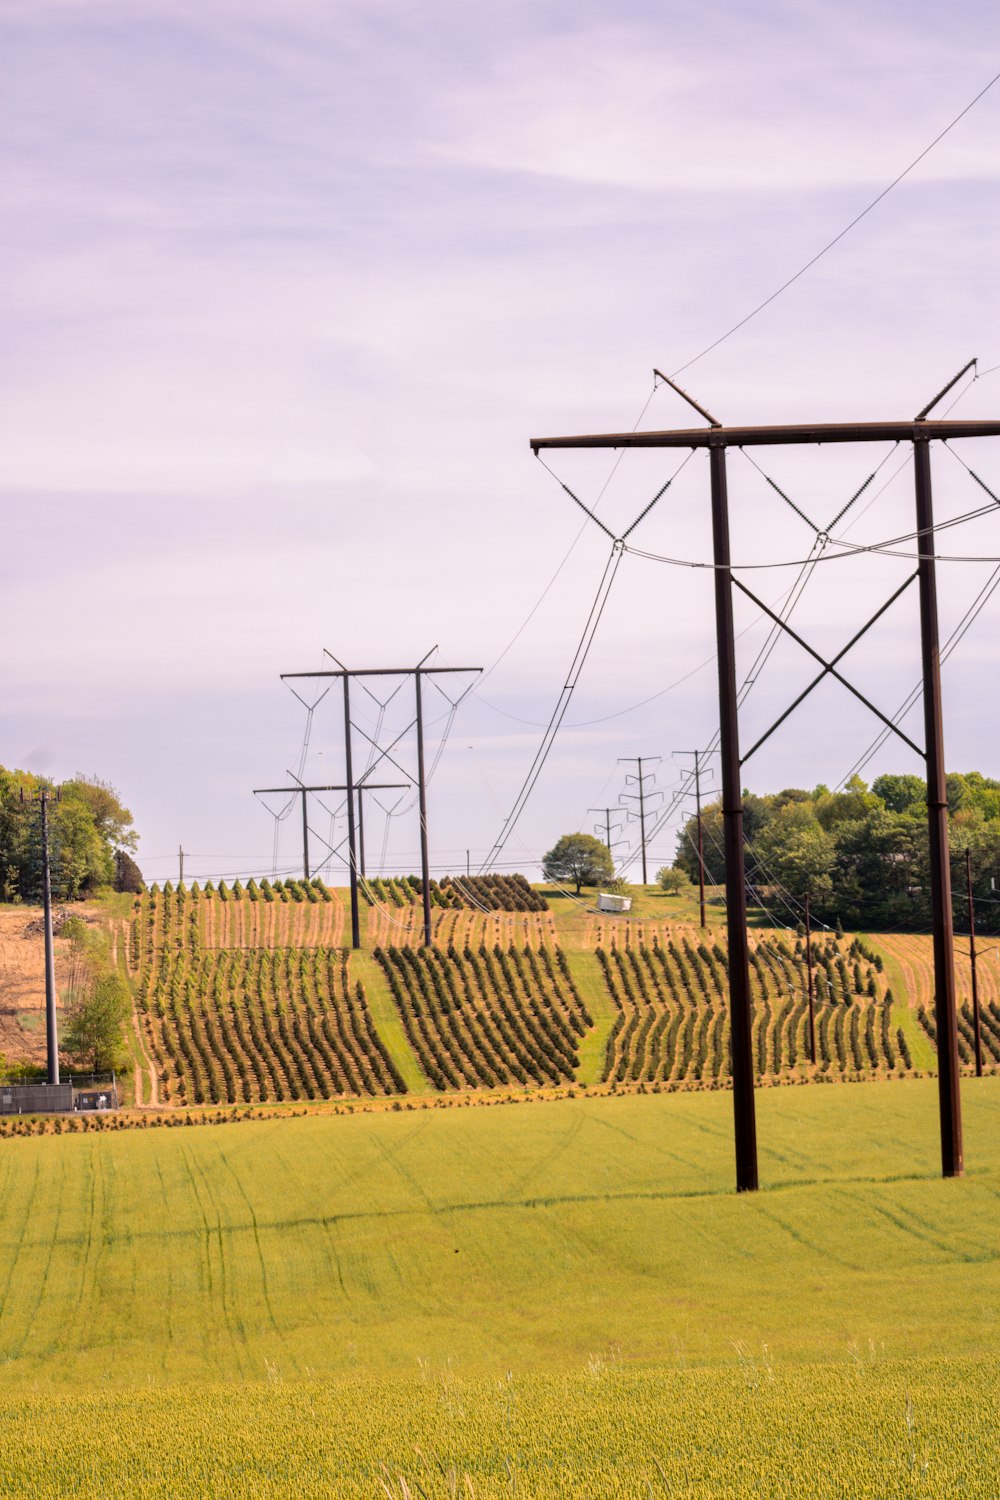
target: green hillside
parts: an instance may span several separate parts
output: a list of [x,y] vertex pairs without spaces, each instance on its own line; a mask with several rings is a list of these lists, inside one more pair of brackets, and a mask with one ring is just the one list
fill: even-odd
[[[933,1081],[768,1090],[759,1095],[762,1193],[738,1198],[732,1191],[731,1099],[725,1093],[594,1098],[482,1108],[440,1105],[364,1116],[319,1116],[212,1127],[7,1139],[0,1160],[1,1423],[17,1422],[19,1464],[30,1465],[36,1494],[93,1493],[101,1475],[118,1474],[112,1492],[276,1494],[289,1483],[305,1494],[379,1494],[380,1463],[416,1482],[429,1453],[443,1462],[427,1494],[447,1494],[447,1464],[470,1476],[474,1494],[616,1494],[675,1493],[657,1479],[656,1456],[679,1484],[677,1403],[681,1401],[691,1494],[797,1494],[832,1467],[831,1431],[852,1483],[823,1493],[920,1494],[987,1494],[992,1448],[975,1449],[996,1413],[1000,1083],[965,1083],[968,1177],[939,1180]],[[731,1463],[732,1489],[709,1488],[710,1453]],[[826,1447],[801,1441],[807,1412],[816,1412]],[[934,1482],[918,1489],[915,1464],[934,1461]],[[71,1488],[74,1453],[84,1465],[83,1489]],[[219,1383],[242,1384],[232,1397],[213,1392]],[[521,1477],[512,1492],[503,1460]]]

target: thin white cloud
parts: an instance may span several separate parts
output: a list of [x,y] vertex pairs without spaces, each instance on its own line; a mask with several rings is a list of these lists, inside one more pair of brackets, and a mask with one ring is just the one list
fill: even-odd
[[[639,23],[606,24],[530,42],[499,57],[488,76],[455,86],[440,103],[438,133],[427,144],[437,155],[474,166],[638,192],[818,192],[889,181],[989,78],[979,52],[970,46],[940,46],[900,29],[884,37],[881,56],[868,35],[862,64],[856,39],[822,24],[780,33],[764,21],[757,44],[748,56],[739,26],[735,40],[721,29],[710,48],[678,47],[669,27],[652,25]],[[920,168],[924,181],[997,178],[1000,106],[994,101]]]

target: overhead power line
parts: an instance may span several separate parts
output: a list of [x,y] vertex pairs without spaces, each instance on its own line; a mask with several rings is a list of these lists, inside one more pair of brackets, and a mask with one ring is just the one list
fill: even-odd
[[808,272],[904,180],[997,83],[1000,77],[998,72],[922,151],[837,234],[781,285],[736,323],[707,346],[702,351],[673,371],[674,378],[701,360],[744,327]]
[[615,542],[610,553],[564,685],[524,782],[489,854],[480,867],[481,874],[501,852],[512,834],[542,771],[557,736],[588,656],[624,552],[619,542]]

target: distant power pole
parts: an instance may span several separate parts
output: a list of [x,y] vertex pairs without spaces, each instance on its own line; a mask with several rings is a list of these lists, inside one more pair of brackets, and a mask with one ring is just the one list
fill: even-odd
[[[416,727],[421,861],[423,896],[424,942],[429,947],[432,942],[428,830],[422,687],[423,678],[448,673],[479,673],[483,669],[468,667],[426,667],[426,656],[416,666],[399,669],[348,669],[341,664],[336,669],[307,672],[281,673],[283,682],[294,679],[341,678],[343,685],[346,786],[351,884],[352,928],[355,947],[360,947],[358,892],[358,867],[354,792],[359,783],[354,783],[352,765],[352,730],[359,728],[352,722],[350,706],[350,680],[389,676],[414,678],[416,717],[406,728]],[[379,754],[371,769],[383,759],[389,759],[391,763],[406,774],[387,750],[380,747],[366,735]],[[402,737],[402,733],[393,742],[393,747]],[[325,652],[334,660],[331,652]]]
[[982,1078],[982,1058],[980,1016],[976,960],[975,935],[975,918],[971,866],[971,850],[967,847],[965,852],[968,908],[969,908],[969,932],[973,1014],[976,1076]]
[[183,886],[184,880],[184,863],[185,853],[181,845],[179,848],[179,884]]
[[626,801],[638,801],[638,814],[630,814],[639,818],[640,832],[643,886],[648,884],[645,820],[646,801],[663,796],[662,792],[646,792],[644,783],[648,780],[655,780],[655,772],[643,772],[643,764],[658,763],[662,757],[618,757],[619,763],[637,763],[637,775],[626,775],[626,785],[637,785],[637,792],[633,793],[623,792],[620,797]]
[[810,902],[810,895],[807,890],[804,899],[805,951],[807,970],[808,1019],[811,1063],[815,1065],[816,1053],[814,991]]
[[702,929],[706,929],[705,870],[703,844],[703,827],[701,807],[700,782],[701,770],[700,763],[702,752],[695,750],[691,751],[677,751],[673,754],[694,756],[694,771],[697,827],[697,851],[699,875],[699,889],[700,923]]
[[[60,792],[44,785],[34,791],[33,798],[40,806],[42,858],[43,912],[46,1011],[47,1081],[49,1085],[58,1085],[60,1081],[56,1008],[56,994],[48,826],[48,806],[53,797],[59,802]],[[21,801],[25,801],[22,787]]]
[[588,811],[603,814],[603,823],[594,825],[595,833],[600,833],[603,829],[607,848],[612,855],[615,848],[619,846],[622,840],[612,841],[612,831],[618,832],[621,828],[621,824],[612,824],[611,819],[612,812],[617,812],[619,808],[606,807],[588,808]]

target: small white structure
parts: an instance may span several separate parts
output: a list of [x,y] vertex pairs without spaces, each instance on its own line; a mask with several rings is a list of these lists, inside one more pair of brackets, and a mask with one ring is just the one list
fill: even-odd
[[606,912],[621,913],[626,913],[630,911],[633,899],[629,896],[618,895],[605,892],[599,892],[597,902],[598,910]]

